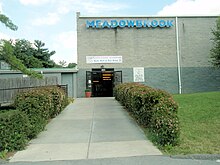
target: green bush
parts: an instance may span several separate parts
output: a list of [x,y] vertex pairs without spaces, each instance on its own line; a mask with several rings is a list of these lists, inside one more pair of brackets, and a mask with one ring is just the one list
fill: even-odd
[[141,126],[148,128],[149,132],[153,135],[155,142],[162,146],[169,145],[176,145],[178,141],[179,137],[179,121],[177,115],[177,111],[178,107],[170,94],[164,91],[146,86],[142,84],[134,83],[125,83],[119,85],[114,88],[114,93],[116,100],[120,101],[126,108]]
[[58,87],[46,87],[41,89],[44,91],[47,91],[50,97],[51,101],[51,107],[49,115],[50,118],[53,118],[59,114],[68,104],[68,99],[63,90],[64,89],[62,89]]
[[51,110],[51,100],[47,91],[43,91],[42,89],[33,89],[35,90],[31,90],[18,94],[15,100],[15,103],[16,109],[20,111],[25,113],[28,117],[31,125],[31,131],[29,135],[28,136],[29,138],[33,138],[36,137],[37,134],[43,130],[49,118],[49,114]]
[[0,113],[0,151],[10,151],[23,149],[28,141],[28,139],[27,135],[29,134],[30,128],[29,121],[27,115],[17,110],[11,110],[9,111],[5,111],[4,113]]
[[59,114],[65,107],[68,103],[68,99],[64,92],[61,88],[52,86],[50,87],[45,87],[33,89],[20,93],[16,97],[14,102],[14,106],[16,110],[5,109],[0,111],[0,152],[19,150],[23,149],[28,141],[32,138],[36,137],[39,132],[43,130],[48,121],[49,120]]
[[37,136],[37,134],[43,130],[47,123],[49,119],[50,119],[54,117],[62,111],[67,104],[67,97],[62,89],[57,87],[43,87],[41,88],[34,89],[18,94],[16,97],[15,101],[15,105],[16,109],[25,113],[28,117],[30,122],[31,128],[30,134],[28,136],[29,138],[33,138]]

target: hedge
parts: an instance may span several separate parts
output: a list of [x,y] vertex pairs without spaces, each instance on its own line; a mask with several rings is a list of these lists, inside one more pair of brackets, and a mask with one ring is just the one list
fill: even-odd
[[30,130],[30,126],[28,118],[26,114],[17,110],[11,110],[9,111],[5,111],[4,113],[0,113],[0,151],[6,151],[4,150],[10,151],[23,149],[25,147],[28,140],[27,134],[28,135]]
[[47,87],[34,89],[26,91],[27,92],[20,93],[16,96],[14,104],[16,110],[1,110],[0,113],[0,151],[9,151],[20,150],[24,148],[30,139],[36,137],[39,132],[43,130],[47,122],[52,118],[59,114],[65,107],[68,103],[67,97],[62,89],[58,87]]
[[20,150],[24,148],[29,140],[37,136],[38,133],[43,130],[49,120],[59,114],[65,107],[68,103],[68,99],[64,91],[60,88],[55,86],[45,87],[33,89],[20,93],[16,97],[14,102],[14,106],[17,110],[8,110],[8,109],[0,111],[0,151],[9,151]]
[[28,116],[30,124],[30,130],[31,130],[28,136],[29,138],[33,138],[37,136],[37,134],[43,130],[47,123],[49,119],[53,118],[61,112],[67,104],[67,98],[64,92],[61,88],[55,87],[41,87],[43,88],[39,88],[26,91],[27,92],[20,93],[16,96],[15,101],[15,105],[16,109],[20,111],[25,113]]
[[148,128],[149,132],[153,135],[155,142],[162,146],[169,145],[175,145],[178,143],[180,130],[179,127],[179,120],[177,114],[178,106],[175,102],[170,94],[165,91],[149,87],[142,84],[136,83],[126,83],[118,85],[114,88],[114,93],[115,99],[122,103],[136,120],[141,126]]

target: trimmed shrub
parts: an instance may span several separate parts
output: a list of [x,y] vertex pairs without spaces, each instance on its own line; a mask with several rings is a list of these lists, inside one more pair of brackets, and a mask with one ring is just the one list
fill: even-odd
[[51,102],[51,107],[49,115],[50,118],[53,118],[59,114],[68,104],[68,99],[65,93],[62,88],[56,87],[46,87],[41,89],[44,91],[47,91],[50,96]]
[[10,151],[24,149],[25,146],[28,141],[28,139],[27,135],[29,134],[30,128],[29,121],[27,115],[17,110],[12,110],[8,111],[3,112],[5,113],[0,113],[0,151],[6,151],[4,150]]
[[149,125],[149,127],[155,138],[155,141],[159,144],[163,146],[168,145],[175,145],[178,143],[180,131],[179,126],[179,120],[177,115],[177,111],[178,107],[177,105],[172,98],[171,98],[164,97],[159,100],[158,104],[157,104],[152,108],[153,110]]
[[47,91],[43,91],[42,89],[35,89],[31,90],[18,94],[15,100],[15,103],[16,109],[20,111],[25,113],[28,117],[30,122],[31,128],[30,134],[28,136],[29,138],[33,138],[36,137],[37,134],[43,130],[49,118],[49,114],[51,110],[52,106],[51,100]]
[[32,138],[36,137],[39,132],[43,130],[49,120],[57,115],[66,107],[68,103],[68,99],[64,92],[61,88],[52,86],[50,87],[45,87],[33,89],[18,94],[15,99],[14,106],[17,110],[12,110],[8,109],[0,111],[0,151],[10,151],[19,150],[23,149],[28,141]]
[[178,141],[179,137],[179,121],[177,115],[177,111],[178,107],[170,94],[162,90],[156,89],[137,83],[125,83],[119,85],[114,88],[114,93],[116,100],[120,101],[126,108],[141,126],[146,127],[154,137],[155,142],[162,146],[169,145],[176,145]]
[[29,135],[28,136],[29,138],[33,138],[37,136],[37,134],[43,130],[47,123],[49,119],[53,118],[54,117],[62,111],[67,104],[67,97],[62,89],[57,87],[41,87],[43,88],[32,89],[22,93],[19,93],[16,97],[15,102],[15,106],[18,110],[23,112],[28,116],[31,127],[31,130]]

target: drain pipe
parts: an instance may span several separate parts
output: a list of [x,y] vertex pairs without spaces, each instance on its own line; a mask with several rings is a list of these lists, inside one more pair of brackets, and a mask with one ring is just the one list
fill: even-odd
[[176,24],[176,45],[177,59],[178,74],[178,78],[179,90],[179,94],[183,93],[182,92],[182,88],[181,75],[181,70],[180,61],[180,57],[179,42],[179,32],[178,21],[178,17],[176,17],[176,22],[175,20]]

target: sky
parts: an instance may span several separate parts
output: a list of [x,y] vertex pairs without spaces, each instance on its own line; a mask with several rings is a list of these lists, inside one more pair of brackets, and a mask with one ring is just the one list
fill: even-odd
[[220,0],[119,0],[54,0],[0,0],[0,12],[9,17],[18,27],[18,31],[12,31],[4,26],[3,24],[0,24],[0,39],[25,39],[30,41],[39,40],[45,43],[45,48],[48,48],[50,51],[55,50],[56,54],[51,57],[56,63],[63,60],[69,63],[77,63],[77,45],[76,22],[76,12],[80,12],[82,16],[156,16],[171,16],[194,15],[220,15]]

